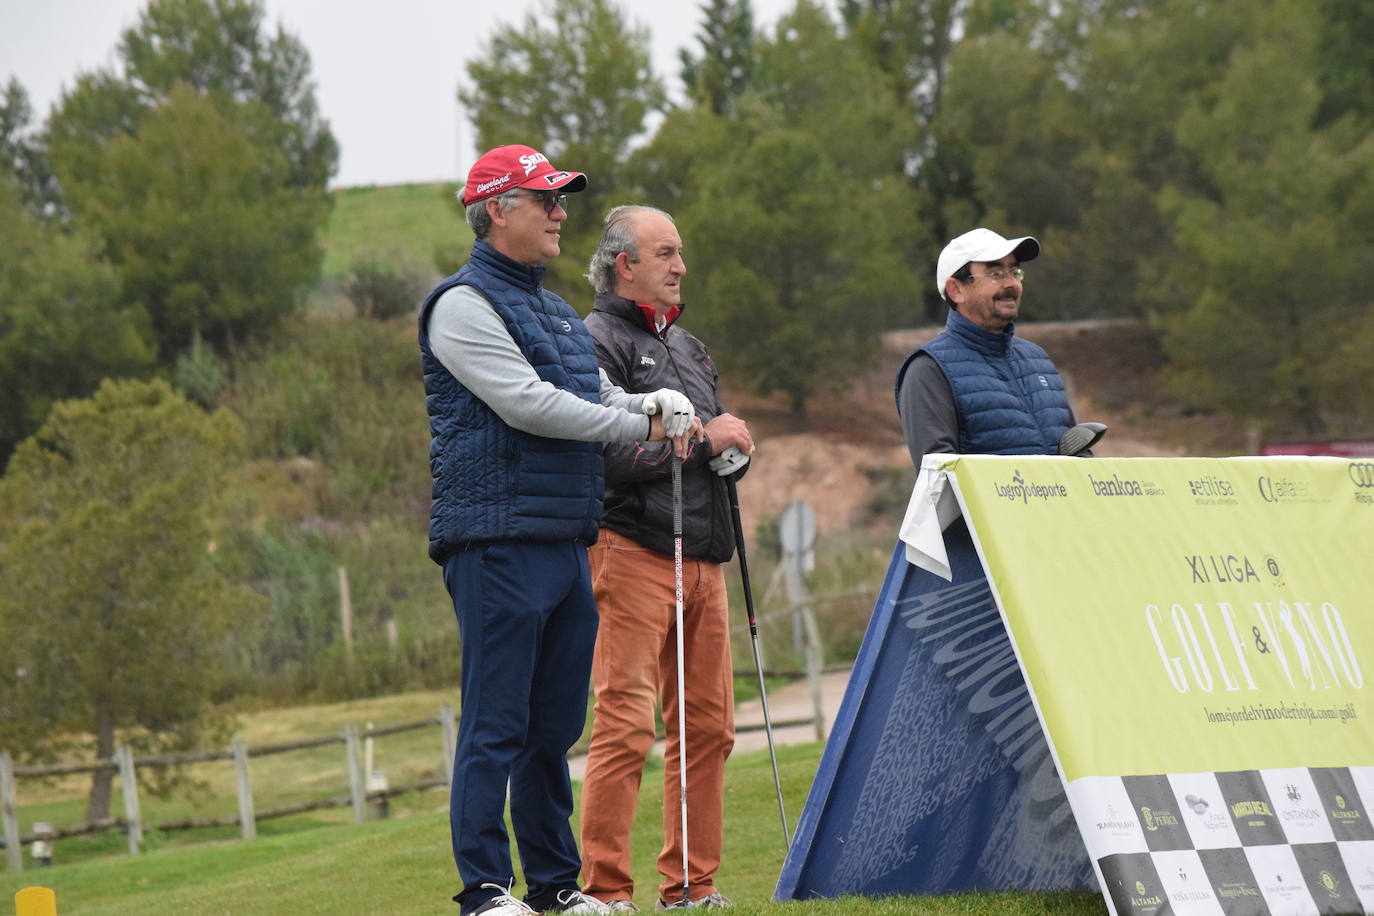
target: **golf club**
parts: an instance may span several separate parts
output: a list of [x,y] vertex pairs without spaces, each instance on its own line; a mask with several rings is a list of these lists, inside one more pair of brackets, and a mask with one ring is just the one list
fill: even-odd
[[786,850],[790,848],[790,837],[776,755],[774,737],[765,685],[762,659],[745,548],[745,543],[736,483],[733,475],[726,478],[733,523],[734,533],[743,586],[743,590],[759,687],[764,720]]
[[687,769],[685,707],[684,622],[683,556],[682,549],[683,528],[682,507],[682,459],[675,454],[672,460],[672,484],[677,665],[677,705],[682,843],[683,891],[684,905],[690,906],[687,807]]

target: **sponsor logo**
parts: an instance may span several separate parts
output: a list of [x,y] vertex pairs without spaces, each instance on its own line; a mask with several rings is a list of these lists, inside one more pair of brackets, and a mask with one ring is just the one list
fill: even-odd
[[1271,504],[1284,502],[1297,503],[1310,503],[1327,501],[1315,492],[1310,482],[1283,477],[1273,477],[1266,475],[1257,478],[1257,489],[1264,502]]
[[554,186],[568,177],[568,172],[555,172],[544,176],[544,179],[549,186]]
[[1374,488],[1374,462],[1352,462],[1348,467],[1348,475],[1351,481],[1359,488]]
[[1320,883],[1327,891],[1330,896],[1334,899],[1341,896],[1337,888],[1337,882],[1330,872],[1323,870],[1319,876]]
[[564,319],[560,321],[562,328],[565,333],[570,333],[572,330],[572,325],[568,320]]
[[1149,806],[1141,806],[1142,822],[1146,830],[1153,832],[1157,831],[1162,827],[1177,826],[1179,822],[1176,816],[1169,812],[1152,810]]
[[1152,482],[1128,478],[1124,479],[1116,475],[1109,479],[1100,480],[1089,474],[1089,480],[1095,495],[1102,496],[1152,496],[1165,494],[1165,490]]
[[1048,389],[1050,386],[1046,376],[1042,375],[1038,375],[1037,377],[1040,384],[1043,388]]
[[1200,815],[1205,814],[1209,806],[1208,801],[1200,796],[1189,794],[1185,796],[1185,802],[1195,813]]
[[1195,502],[1204,505],[1233,505],[1238,503],[1235,488],[1232,482],[1209,475],[1200,478],[1186,481]]
[[656,366],[656,361],[651,356],[645,355],[641,355],[640,360],[640,365],[647,366]]
[[1027,481],[1018,469],[1015,469],[1012,480],[1007,484],[994,484],[998,497],[1013,501],[1021,500],[1026,505],[1033,499],[1045,501],[1068,496],[1068,489],[1061,484],[1039,484]]
[[492,179],[477,186],[476,193],[480,195],[501,187],[510,182],[512,177],[509,172],[499,177]]
[[1233,817],[1240,818],[1255,816],[1264,816],[1273,817],[1274,813],[1267,802],[1260,800],[1235,802],[1231,807]]
[[534,153],[520,156],[518,161],[524,169],[525,176],[529,176],[534,169],[541,163],[548,163],[548,159],[541,153]]
[[1223,883],[1217,889],[1217,893],[1218,897],[1228,900],[1236,899],[1244,897],[1258,897],[1259,893],[1258,889],[1247,885],[1230,883]]

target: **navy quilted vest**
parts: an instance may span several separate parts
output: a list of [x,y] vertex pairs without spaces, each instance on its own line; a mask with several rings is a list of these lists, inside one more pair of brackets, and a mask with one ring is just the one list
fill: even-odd
[[907,368],[918,353],[925,352],[938,362],[952,388],[960,429],[960,454],[1057,454],[1058,440],[1073,422],[1064,383],[1045,351],[1039,345],[1014,337],[1014,324],[1001,333],[988,332],[951,308],[944,332],[908,356],[897,376],[898,393]]
[[419,315],[419,337],[431,435],[430,462],[433,481],[428,555],[441,565],[453,551],[475,544],[505,540],[596,540],[601,513],[604,478],[601,443],[545,438],[515,430],[457,380],[434,355],[428,339],[428,317],[442,293],[457,285],[471,285],[490,302],[540,378],[596,404],[600,402],[599,376],[593,340],[575,311],[563,300],[540,286],[544,268],[524,266],[477,240],[467,265],[438,285],[425,300]]

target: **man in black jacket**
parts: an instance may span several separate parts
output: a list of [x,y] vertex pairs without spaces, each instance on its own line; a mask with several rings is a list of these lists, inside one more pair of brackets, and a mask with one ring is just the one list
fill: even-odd
[[655,738],[654,702],[661,697],[668,737],[665,753],[664,844],[657,863],[663,878],[659,891],[659,907],[717,908],[731,904],[713,885],[721,854],[724,763],[734,743],[733,698],[726,591],[721,566],[734,554],[733,532],[725,476],[742,470],[754,443],[744,422],[725,411],[716,393],[717,373],[704,344],[676,323],[681,314],[682,242],[669,214],[649,207],[627,206],[611,210],[587,275],[596,290],[595,306],[585,322],[594,339],[599,363],[609,379],[629,392],[655,391],[668,385],[688,395],[705,427],[705,437],[683,458],[683,602],[690,901],[684,900],[678,780],[677,678],[671,450],[650,442],[607,445],[605,509],[599,540],[589,551],[593,584],[601,619],[593,664],[595,717],[581,807],[584,892],[610,904],[612,912],[636,912],[629,866],[629,834],[644,762]]

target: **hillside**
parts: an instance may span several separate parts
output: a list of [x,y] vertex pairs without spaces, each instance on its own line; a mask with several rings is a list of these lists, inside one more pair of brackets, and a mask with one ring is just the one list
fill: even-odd
[[[894,406],[894,376],[906,354],[935,335],[939,327],[891,331],[886,334],[870,368],[843,395],[818,397],[808,406],[808,429],[796,430],[784,400],[751,396],[735,385],[725,389],[725,402],[752,426],[758,445],[755,467],[739,486],[746,531],[753,531],[760,517],[775,514],[794,499],[804,499],[814,507],[821,532],[847,530],[871,498],[895,499],[895,495],[876,493],[874,480],[915,479]],[[1102,457],[1135,457],[1232,454],[1243,451],[1244,433],[1235,423],[1213,415],[1189,415],[1157,390],[1157,377],[1163,361],[1156,333],[1141,321],[1117,320],[1018,324],[1018,333],[1046,348],[1065,378],[1078,418],[1106,422],[1111,429],[1094,452]]]

